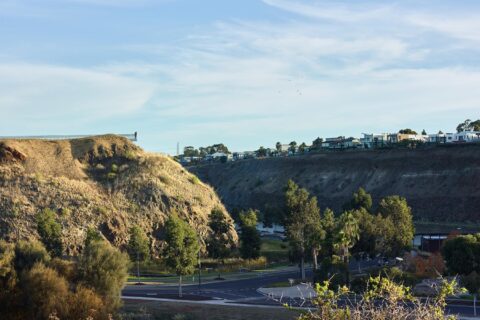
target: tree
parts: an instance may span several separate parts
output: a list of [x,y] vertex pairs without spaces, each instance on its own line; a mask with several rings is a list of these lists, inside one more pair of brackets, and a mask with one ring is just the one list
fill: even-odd
[[289,151],[293,153],[294,155],[296,151],[296,149],[297,143],[295,141],[291,141],[293,142],[290,142],[289,147]]
[[334,212],[330,208],[326,208],[323,214],[323,218],[321,221],[325,236],[322,242],[322,252],[321,256],[325,258],[330,257],[334,254],[334,248],[335,232],[336,224]]
[[266,150],[263,146],[259,146],[261,147],[256,151],[258,157],[266,157],[267,155],[267,148]]
[[207,240],[207,249],[209,256],[215,259],[221,259],[222,261],[229,256],[234,245],[233,240],[229,237],[228,233],[230,230],[230,224],[227,217],[221,209],[217,207],[212,210],[209,217],[209,221],[208,225],[212,231],[209,238]]
[[196,233],[194,229],[184,221],[179,218],[176,214],[172,214],[165,223],[165,246],[163,253],[166,265],[179,276],[179,297],[182,297],[182,277],[186,275],[191,274],[195,271],[195,265],[197,261],[197,255],[200,249]]
[[444,244],[442,251],[443,256],[444,256],[449,273],[453,274],[468,275],[474,271],[480,274],[480,233],[475,235],[463,235],[447,240]]
[[402,134],[409,134],[416,135],[417,133],[417,132],[411,129],[408,128],[406,129],[399,130],[399,133]]
[[378,210],[381,215],[385,218],[391,219],[392,222],[395,227],[395,232],[390,244],[391,252],[394,255],[398,255],[410,247],[414,236],[414,230],[413,219],[410,206],[409,207],[405,198],[397,196],[389,196],[380,201]]
[[256,227],[258,220],[257,213],[253,210],[249,210],[246,212],[240,212],[240,225],[241,231],[240,238],[241,242],[240,253],[243,259],[255,259],[260,256],[261,240],[260,235]]
[[298,251],[300,259],[300,264],[303,281],[305,278],[305,255],[307,251],[316,248],[311,252],[316,255],[321,241],[324,236],[320,221],[320,211],[318,207],[316,197],[311,197],[307,190],[303,188],[299,188],[292,180],[288,180],[287,186],[285,194],[286,202],[286,214],[285,229],[287,238],[294,249]]
[[456,129],[457,129],[457,132],[470,131],[480,131],[480,119],[475,121],[471,121],[469,118],[462,123],[459,124]]
[[358,222],[355,217],[354,213],[350,211],[345,211],[339,218],[337,224],[337,228],[335,240],[334,245],[335,250],[336,248],[337,253],[344,265],[346,274],[346,281],[349,285],[349,264],[350,250],[355,244],[359,238],[359,229]]
[[148,259],[150,255],[150,245],[149,240],[147,236],[143,230],[138,226],[134,226],[130,228],[129,233],[130,237],[127,248],[127,251],[132,261],[136,261],[137,265],[137,277],[140,277],[139,263],[144,261]]
[[302,145],[301,143],[299,147],[299,152],[301,153],[305,153],[307,146],[304,141],[303,143],[302,141]]
[[125,284],[128,274],[128,268],[129,262],[128,255],[121,252],[106,241],[92,241],[85,248],[78,262],[78,270],[80,282],[84,286],[93,290],[100,295],[108,308],[113,311],[121,306],[120,294]]
[[352,198],[349,202],[344,205],[344,210],[348,211],[349,210],[359,210],[363,208],[364,209],[369,212],[371,210],[372,206],[372,198],[370,194],[366,192],[363,188],[360,187],[357,192],[354,193]]
[[310,148],[317,150],[321,149],[323,141],[323,139],[319,137],[316,138],[318,139],[315,139],[312,143],[312,147]]
[[148,259],[150,255],[150,251],[149,240],[147,236],[143,230],[138,226],[131,227],[129,232],[130,238],[128,244],[127,250],[131,260],[138,261],[144,261]]
[[41,240],[50,254],[57,257],[61,256],[63,252],[62,234],[62,230],[61,225],[57,222],[55,218],[56,214],[53,210],[47,208],[40,213],[36,216],[37,230],[40,236]]
[[281,142],[277,142],[275,148],[276,146],[276,150],[279,152],[281,152],[282,146]]
[[421,134],[425,136],[427,135],[427,133],[425,129],[423,129]]
[[352,212],[358,223],[359,233],[359,238],[352,249],[352,253],[363,253],[372,256],[377,252],[377,248],[376,244],[379,233],[378,231],[381,230],[381,226],[377,226],[378,221],[375,216],[369,213],[365,208],[362,207]]

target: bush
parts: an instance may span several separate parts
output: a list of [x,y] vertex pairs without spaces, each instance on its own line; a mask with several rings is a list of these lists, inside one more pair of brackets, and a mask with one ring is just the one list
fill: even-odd
[[[362,320],[366,319],[385,320],[401,320],[405,319],[416,320],[445,320],[445,315],[446,297],[455,293],[456,284],[455,281],[450,282],[444,281],[438,296],[434,299],[423,302],[419,299],[413,297],[410,293],[409,288],[398,284],[387,278],[377,277],[368,279],[368,285],[366,290],[360,297],[356,297],[354,302],[349,299],[350,290],[344,286],[332,291],[332,283],[328,280],[316,286],[317,296],[313,302],[317,309],[305,313],[299,318],[303,320]],[[453,315],[447,319],[456,319]]]
[[189,179],[190,182],[195,185],[199,184],[200,182],[199,178],[196,176],[191,176]]
[[15,245],[15,250],[14,267],[18,274],[19,273],[25,270],[29,270],[35,263],[41,262],[45,264],[49,262],[50,257],[44,246],[38,242],[34,242],[20,241]]
[[65,300],[69,295],[69,290],[67,281],[63,278],[59,276],[55,270],[48,268],[43,263],[36,263],[32,268],[23,275],[21,285],[23,294],[22,296],[24,304],[23,311],[25,314],[25,319],[48,319],[50,315],[54,314],[62,319],[66,318],[68,311],[67,309],[68,305]]
[[37,230],[41,238],[41,240],[50,254],[54,256],[61,256],[63,252],[62,233],[61,225],[56,221],[56,215],[54,211],[47,208],[40,213],[36,216]]
[[120,294],[128,275],[128,269],[129,261],[128,256],[112,246],[106,241],[91,241],[85,249],[79,261],[79,275],[81,282],[88,288],[95,290],[102,298],[110,310],[114,310],[121,306]]

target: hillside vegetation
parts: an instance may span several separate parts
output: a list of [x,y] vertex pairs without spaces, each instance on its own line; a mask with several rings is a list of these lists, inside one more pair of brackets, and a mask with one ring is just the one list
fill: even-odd
[[231,210],[235,208],[253,208],[258,209],[269,215],[281,210],[284,203],[284,189],[289,178],[316,195],[322,210],[329,207],[338,212],[360,186],[371,193],[375,204],[386,195],[399,195],[407,199],[416,220],[476,222],[480,221],[480,145],[451,145],[412,150],[406,149],[326,152],[295,157],[242,160],[237,162],[209,164],[191,167],[191,171],[215,188],[225,205]]
[[[204,240],[209,232],[208,223],[208,216],[213,208],[218,207],[226,212],[218,197],[212,189],[168,157],[160,155],[147,153],[126,139],[111,135],[90,138],[56,141],[28,140],[0,140],[0,237],[10,241],[39,238],[36,229],[35,216],[45,208],[53,209],[57,214],[57,219],[62,225],[62,236],[67,255],[80,252],[88,228],[98,229],[105,238],[118,247],[125,246],[128,241],[128,231],[131,226],[138,225],[147,232],[154,252],[158,252],[161,244],[158,240],[162,238],[164,221],[173,212],[177,212],[179,216],[193,226]],[[230,225],[229,237],[237,242],[237,236],[229,218]]]

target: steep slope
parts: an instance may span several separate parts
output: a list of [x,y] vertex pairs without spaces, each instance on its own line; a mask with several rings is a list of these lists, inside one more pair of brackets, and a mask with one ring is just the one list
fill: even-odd
[[214,187],[228,208],[254,208],[272,210],[280,209],[283,204],[283,190],[288,179],[292,179],[316,195],[322,208],[329,207],[339,211],[343,205],[359,187],[363,187],[373,195],[375,201],[387,195],[397,194],[406,197],[413,210],[414,217],[419,220],[446,221],[480,221],[480,146],[451,146],[435,147],[414,150],[402,149],[366,151],[334,152],[284,158],[275,158],[239,161],[234,163],[205,165],[191,168],[191,171]]
[[[124,246],[128,240],[128,229],[135,224],[145,229],[152,240],[152,247],[157,250],[161,244],[157,239],[161,238],[164,221],[172,212],[176,212],[196,229],[201,238],[205,238],[209,230],[207,225],[209,212],[216,206],[224,208],[214,191],[168,157],[146,153],[126,139],[116,136],[109,135],[91,138],[56,141],[22,140],[0,140],[0,237],[10,240],[34,238],[38,237],[35,226],[35,215],[45,208],[50,208],[58,212],[58,219],[63,227],[63,237],[67,250],[67,254],[75,254],[80,250],[88,228],[93,227],[99,229],[106,238],[117,246]],[[237,237],[233,225],[228,235],[236,241]]]

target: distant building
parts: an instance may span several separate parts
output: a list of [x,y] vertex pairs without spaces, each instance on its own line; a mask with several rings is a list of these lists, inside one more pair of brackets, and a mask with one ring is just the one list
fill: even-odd
[[361,144],[364,148],[372,149],[371,148],[381,147],[387,145],[389,141],[388,142],[389,135],[385,133],[379,134],[369,134],[363,133],[363,138],[359,139]]

